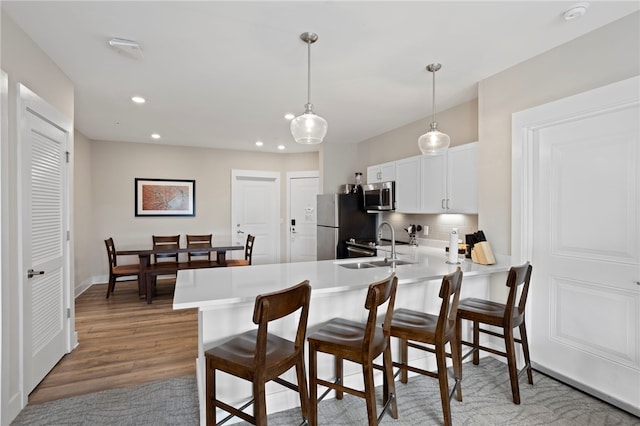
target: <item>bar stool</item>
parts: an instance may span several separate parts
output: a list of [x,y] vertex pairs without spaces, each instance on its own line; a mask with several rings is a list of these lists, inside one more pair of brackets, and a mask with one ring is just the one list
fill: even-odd
[[[460,300],[458,311],[458,321],[457,332],[460,344],[460,351],[463,344],[474,348],[462,357],[464,358],[473,353],[473,364],[479,365],[479,351],[483,350],[507,358],[513,400],[514,404],[520,404],[520,399],[518,377],[526,370],[529,384],[533,384],[532,371],[525,322],[525,306],[529,288],[532,266],[527,262],[523,265],[511,267],[508,274],[506,285],[509,289],[507,303],[503,304],[486,300],[473,298]],[[495,336],[504,339],[505,353],[479,344],[479,332]],[[473,322],[473,343],[462,341],[461,320],[468,320]],[[516,342],[522,345],[526,365],[519,372],[516,363],[515,346]],[[479,323],[502,328],[502,333],[480,328]],[[514,338],[513,330],[516,326],[520,330],[520,339]]]
[[[394,311],[390,329],[391,336],[399,339],[400,346],[401,362],[394,362],[393,365],[400,368],[401,382],[407,384],[409,371],[436,378],[439,382],[442,409],[445,425],[450,426],[452,422],[450,404],[450,400],[457,389],[457,400],[462,401],[460,384],[461,376],[461,359],[459,346],[456,339],[456,320],[463,274],[459,266],[456,271],[443,277],[439,295],[442,300],[438,316],[427,313],[406,309],[398,309]],[[437,372],[428,371],[408,365],[408,347],[436,354]],[[447,355],[452,358],[454,371],[455,385],[449,394],[448,372],[446,364]],[[451,354],[446,353],[446,343],[450,344]]]
[[[216,407],[232,413],[218,424],[223,423],[235,416],[255,425],[267,425],[267,419],[265,395],[265,384],[269,381],[274,381],[299,393],[302,415],[304,424],[308,414],[308,396],[304,357],[304,343],[308,316],[311,288],[308,281],[303,281],[297,285],[281,291],[257,296],[254,307],[253,322],[258,325],[258,329],[240,334],[229,341],[205,352],[206,366],[206,413],[207,425],[216,425]],[[216,398],[216,370],[222,371],[253,383],[253,399],[238,409]],[[296,334],[294,342],[285,339],[268,332],[268,323],[292,314],[300,311]],[[278,377],[295,366],[298,386]],[[253,403],[253,416],[241,411]]]
[[[397,280],[396,274],[391,274],[388,278],[370,285],[366,298],[365,307],[369,312],[366,324],[340,318],[335,318],[323,324],[321,328],[308,337],[309,349],[310,405],[309,426],[317,425],[318,404],[332,389],[336,391],[336,399],[342,399],[344,392],[366,399],[369,426],[377,424],[390,407],[392,418],[397,419],[397,406],[391,356],[389,327],[395,299]],[[364,392],[343,385],[343,363],[344,359],[362,365],[364,380]],[[335,382],[318,379],[317,356],[318,351],[335,356]],[[384,407],[379,418],[376,418],[375,387],[373,376],[373,368],[384,370],[384,380],[383,393]],[[376,325],[378,307],[388,301],[383,327]],[[318,400],[317,396],[317,388],[318,384],[328,388]],[[373,364],[373,360],[383,353],[383,367]]]

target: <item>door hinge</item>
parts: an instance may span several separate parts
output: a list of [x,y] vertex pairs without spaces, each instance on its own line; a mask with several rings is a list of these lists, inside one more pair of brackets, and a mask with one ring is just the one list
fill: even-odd
[[71,152],[67,151],[65,152],[66,162],[67,163],[71,162],[70,161],[70,153]]
[[67,308],[67,318],[70,318],[71,316],[71,312],[70,308]]

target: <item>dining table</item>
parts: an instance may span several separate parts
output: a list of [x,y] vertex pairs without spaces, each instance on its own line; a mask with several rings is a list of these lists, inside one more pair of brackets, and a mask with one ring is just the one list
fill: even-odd
[[[226,267],[226,258],[227,252],[245,249],[244,245],[236,242],[228,241],[216,242],[210,247],[170,248],[149,248],[126,250],[118,250],[115,255],[122,256],[138,256],[140,268],[138,282],[139,297],[146,300],[148,304],[152,304],[154,276],[175,273],[179,270],[222,267]],[[202,253],[207,251],[212,252],[216,252],[216,259],[210,261],[202,260],[192,261],[152,263],[151,260],[152,255],[160,254],[187,253]]]

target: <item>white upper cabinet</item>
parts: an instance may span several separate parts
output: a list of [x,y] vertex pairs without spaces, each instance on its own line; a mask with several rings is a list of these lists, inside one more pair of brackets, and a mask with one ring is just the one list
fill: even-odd
[[447,153],[440,153],[442,154],[427,155],[421,156],[421,177],[422,181],[421,202],[421,209],[423,213],[446,213],[447,184],[446,180],[447,174]]
[[449,149],[448,156],[448,169],[447,173],[448,187],[448,199],[446,204],[449,213],[478,213],[478,189],[477,180],[478,176],[477,161],[477,152],[478,148],[477,143],[468,144]]
[[448,149],[447,153],[421,156],[422,190],[422,213],[469,213],[476,214],[478,210],[477,162],[477,142]]
[[421,191],[421,169],[420,156],[416,156],[401,160],[395,161],[395,173],[396,207],[396,211],[406,213],[420,213],[422,208],[420,195]]
[[366,183],[383,182],[396,180],[396,171],[395,166],[396,162],[389,162],[378,165],[371,166],[367,168],[367,179]]

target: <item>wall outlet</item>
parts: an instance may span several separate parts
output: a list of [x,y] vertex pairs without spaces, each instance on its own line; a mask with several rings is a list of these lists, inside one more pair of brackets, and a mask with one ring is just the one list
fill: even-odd
[[427,225],[423,225],[423,236],[428,236],[429,234],[429,226]]

